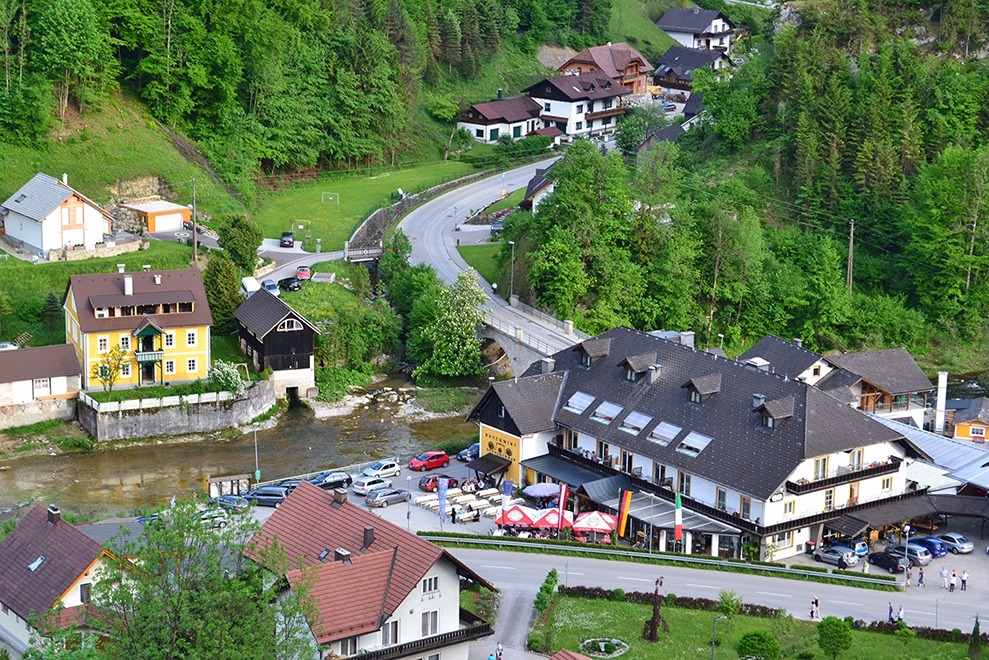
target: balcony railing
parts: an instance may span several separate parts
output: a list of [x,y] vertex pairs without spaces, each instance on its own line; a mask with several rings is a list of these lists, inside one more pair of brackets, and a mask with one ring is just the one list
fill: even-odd
[[811,480],[786,481],[786,488],[789,493],[799,495],[814,491],[827,489],[841,484],[853,482],[872,477],[897,472],[900,466],[901,459],[893,456],[886,462],[864,466],[858,469],[846,468],[839,468],[835,471],[819,479]]
[[135,354],[136,359],[139,363],[158,362],[163,359],[163,351],[137,351]]
[[623,106],[616,106],[614,107],[594,112],[588,112],[586,115],[586,119],[591,120],[604,117],[622,114],[626,111]]
[[460,614],[461,629],[380,649],[361,652],[353,657],[358,657],[362,660],[388,660],[426,653],[452,645],[477,639],[494,634],[490,623],[483,620],[461,607]]

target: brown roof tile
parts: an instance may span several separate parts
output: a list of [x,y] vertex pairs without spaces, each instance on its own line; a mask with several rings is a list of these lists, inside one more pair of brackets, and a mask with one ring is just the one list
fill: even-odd
[[60,376],[81,376],[81,368],[73,346],[66,344],[19,349],[15,351],[0,351],[0,383],[9,383],[40,378],[48,378]]
[[574,62],[589,62],[594,64],[604,73],[613,79],[622,76],[629,63],[635,59],[639,59],[642,63],[641,72],[647,73],[653,70],[653,66],[645,59],[637,49],[624,42],[591,47],[578,52],[563,66],[559,70],[564,71]]
[[[39,504],[34,506],[0,545],[0,601],[23,618],[46,613],[75,581],[104,552],[101,545],[64,520],[50,524],[47,508]],[[44,560],[33,571],[28,568],[42,556]]]
[[491,120],[503,119],[507,123],[514,123],[538,118],[542,106],[528,96],[515,97],[495,100],[490,102],[476,104],[471,108],[484,119]]
[[591,660],[589,657],[566,649],[562,649],[549,658],[549,660]]
[[[138,329],[146,317],[142,315],[97,319],[92,301],[96,300],[112,306],[150,304],[172,301],[177,296],[184,301],[194,301],[193,312],[154,315],[155,323],[162,328],[202,326],[212,325],[212,319],[200,271],[192,269],[183,270],[116,273],[71,276],[68,286],[75,296],[80,328],[87,333]],[[124,277],[131,277],[133,282],[133,296],[124,295]],[[156,284],[155,276],[160,277],[161,284]]]

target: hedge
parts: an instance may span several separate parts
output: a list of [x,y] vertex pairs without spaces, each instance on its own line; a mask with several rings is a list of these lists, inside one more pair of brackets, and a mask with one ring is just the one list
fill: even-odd
[[[677,596],[671,593],[664,597],[664,605],[697,610],[716,611],[720,601],[707,598],[683,596]],[[560,594],[573,597],[608,600],[615,600],[614,590],[596,587],[559,585],[557,590]],[[751,604],[743,604],[741,614],[766,618],[774,618],[780,615],[782,610],[761,605]],[[624,595],[624,601],[641,604],[652,604],[653,592],[626,591]]]

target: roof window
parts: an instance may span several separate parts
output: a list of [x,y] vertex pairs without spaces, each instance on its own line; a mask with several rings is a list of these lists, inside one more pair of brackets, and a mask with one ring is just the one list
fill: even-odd
[[595,421],[606,424],[610,424],[623,410],[621,406],[610,402],[604,401],[597,407],[591,417]]
[[664,447],[669,445],[683,429],[680,427],[664,421],[659,423],[651,432],[648,437],[649,440]]
[[635,435],[641,432],[652,420],[652,418],[638,411],[632,411],[623,421],[620,430]]
[[696,432],[690,432],[677,447],[675,451],[691,456],[695,457],[709,445],[713,438],[701,434]]
[[586,393],[578,391],[572,395],[565,406],[565,409],[569,410],[578,414],[581,414],[592,404],[596,397]]
[[37,559],[28,566],[28,570],[31,572],[37,571],[46,559],[46,555],[40,555]]

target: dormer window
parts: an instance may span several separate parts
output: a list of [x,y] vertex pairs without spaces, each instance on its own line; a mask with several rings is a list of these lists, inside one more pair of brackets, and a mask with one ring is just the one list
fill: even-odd
[[820,365],[815,365],[812,371],[812,375],[815,377],[820,377],[821,373],[822,370]]
[[[767,430],[771,430],[775,428],[781,420],[791,417],[793,414],[794,402],[794,398],[792,396],[781,399],[767,401],[763,400],[761,404],[756,406],[755,409],[760,415],[760,428]],[[754,395],[754,403],[760,399],[756,398],[763,395]]]
[[700,405],[702,403],[703,399],[702,395],[696,390],[690,387],[689,392],[689,398],[690,402]]
[[681,386],[689,391],[689,402],[699,405],[702,404],[708,399],[720,391],[721,379],[721,373],[715,373],[707,375],[693,378]]
[[590,355],[585,353],[580,356],[580,365],[586,368],[590,368],[592,364],[592,359]]
[[635,370],[630,367],[626,367],[625,376],[625,380],[634,383],[637,379],[637,374]]
[[761,421],[760,423],[761,427],[768,430],[772,430],[775,425],[775,419],[768,414],[764,412],[761,417]]

